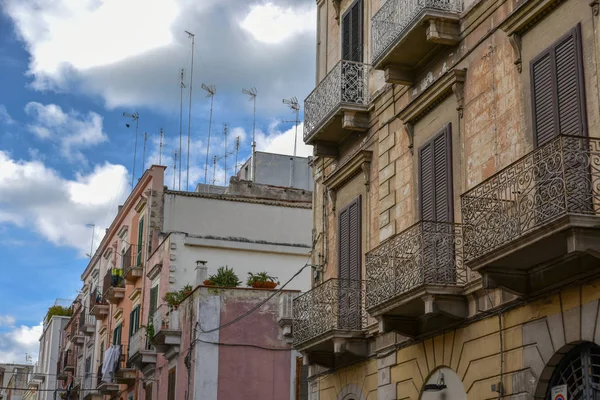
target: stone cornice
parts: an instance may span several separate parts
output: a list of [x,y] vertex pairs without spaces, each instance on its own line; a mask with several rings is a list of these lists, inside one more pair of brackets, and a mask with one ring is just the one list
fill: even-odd
[[325,187],[330,191],[336,191],[361,172],[365,173],[365,185],[369,185],[370,178],[369,175],[370,165],[372,158],[372,151],[362,150],[355,154],[346,162],[337,168],[324,182]]
[[526,1],[522,1],[522,4],[514,9],[514,10],[499,26],[500,29],[507,33],[508,37],[514,34],[521,36],[523,34],[550,12],[566,0],[528,0]]

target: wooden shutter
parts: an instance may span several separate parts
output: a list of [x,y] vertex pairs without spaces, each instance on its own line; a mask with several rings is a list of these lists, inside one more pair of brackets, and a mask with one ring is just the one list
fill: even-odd
[[342,18],[342,60],[362,62],[363,46],[363,0],[356,0],[348,9],[344,14]]
[[122,325],[120,324],[114,329],[113,334],[113,345],[120,345],[121,343],[122,329]]
[[530,62],[530,68],[532,91],[533,121],[536,145],[540,146],[546,143],[558,134],[575,135],[586,135],[585,100],[581,44],[581,36],[580,25],[578,25]]
[[339,279],[361,280],[361,257],[360,253],[361,249],[361,197],[359,196],[343,209],[339,212]]
[[169,370],[168,377],[168,395],[167,400],[175,400],[175,390],[176,378],[175,374],[176,370],[175,368],[171,368],[173,369]]
[[151,288],[150,293],[149,315],[149,319],[151,319],[153,315],[157,308],[158,294],[158,286],[154,286],[156,287]]
[[419,181],[420,213],[421,220],[448,222],[453,221],[452,192],[451,145],[451,125],[449,124],[424,145],[419,150]]
[[152,383],[146,383],[145,392],[145,400],[152,400]]
[[133,336],[138,330],[139,324],[139,314],[140,306],[138,305],[133,308],[130,314],[129,325],[129,337]]
[[144,217],[142,216],[139,221],[138,228],[138,237],[137,258],[136,262],[137,261],[136,265],[139,266],[142,264],[143,242],[144,219]]

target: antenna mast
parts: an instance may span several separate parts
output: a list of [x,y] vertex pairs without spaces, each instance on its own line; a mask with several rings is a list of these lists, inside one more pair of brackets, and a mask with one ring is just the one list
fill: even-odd
[[236,136],[235,155],[236,153],[235,157],[234,174],[235,175],[237,176],[237,174],[238,158],[240,143],[240,136]]
[[296,115],[295,122],[295,131],[294,140],[293,157],[290,158],[290,187],[293,187],[295,167],[294,160],[296,155],[297,147],[297,132],[299,120],[299,114],[300,106],[298,101],[296,97],[292,97],[291,99],[283,99],[283,103],[287,105]]
[[213,102],[215,93],[216,93],[216,89],[215,85],[205,85],[203,82],[201,88],[207,92],[206,97],[211,97],[211,102],[209,120],[209,125],[207,142],[206,157],[205,166],[204,183],[207,184],[207,174],[209,158],[210,136],[211,132],[212,120]]
[[255,161],[256,145],[255,136],[256,114],[256,101],[257,91],[255,87],[250,88],[252,89],[242,89],[242,93],[247,95],[251,98],[249,100],[253,101],[253,124],[252,143],[251,166],[251,181],[255,181]]
[[[179,135],[179,154],[182,154],[182,122],[183,100],[183,91],[185,87],[184,80],[184,70],[182,67],[180,70],[180,122],[179,126],[180,130]],[[179,164],[179,190],[181,187],[181,172],[182,168],[181,161],[182,157],[180,157]]]
[[161,128],[160,131],[159,152],[159,165],[162,165],[162,157],[163,139],[163,128]]
[[174,162],[173,179],[173,189],[175,188],[176,180],[176,179],[177,173],[176,175],[177,169],[177,161],[178,155],[177,150],[175,150],[174,155]]
[[224,146],[225,144],[224,153],[224,186],[227,186],[227,140],[228,128],[227,124],[224,124],[223,130],[224,138]]
[[143,161],[142,167],[143,165],[142,171],[143,169],[142,175],[145,171],[145,163],[146,147],[148,136],[147,132],[144,132],[144,138],[143,155]]
[[216,169],[217,157],[215,156],[217,155],[213,156],[213,176],[212,183],[213,187],[215,185]]
[[[133,161],[132,178],[132,191],[134,186],[135,170],[136,161],[137,143],[138,137],[139,117],[139,113],[135,112],[132,114],[125,112],[123,112],[123,116],[127,118],[131,118],[136,124],[136,132],[134,148],[134,157]],[[125,127],[130,128],[131,125],[128,122]]]
[[192,52],[191,67],[190,78],[189,101],[188,128],[188,138],[187,161],[186,192],[189,187],[189,168],[191,137],[191,115],[192,111],[193,77],[194,56],[195,40],[195,35],[187,31],[184,32],[188,34],[188,38],[192,38]]

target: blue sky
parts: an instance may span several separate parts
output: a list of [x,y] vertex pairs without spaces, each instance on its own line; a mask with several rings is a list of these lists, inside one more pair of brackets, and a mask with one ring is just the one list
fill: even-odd
[[[210,101],[200,87],[201,83],[216,84],[210,158],[224,155],[223,123],[229,124],[228,149],[231,153],[236,136],[241,136],[240,163],[247,158],[250,151],[253,105],[241,92],[242,87],[257,87],[257,149],[291,154],[294,138],[292,125],[283,121],[295,118],[280,100],[294,96],[302,101],[314,86],[315,5],[313,0],[205,0],[201,2],[187,0],[0,0],[0,253],[0,362],[25,362],[25,352],[36,358],[41,319],[56,298],[74,298],[81,285],[79,277],[86,265],[92,234],[89,223],[97,225],[94,241],[98,243],[130,188],[135,130],[126,128],[123,112],[140,112],[136,176],[142,174],[142,164],[158,163],[158,133],[161,127],[165,131],[163,163],[168,166],[166,181],[172,187],[173,152],[179,147],[179,68],[184,68],[188,88],[192,44],[184,30],[196,33],[191,137],[190,189],[203,180]],[[188,89],[184,93],[184,145],[187,141]],[[298,155],[309,155],[312,150],[298,139]],[[224,181],[223,159],[218,165],[217,184]],[[144,131],[148,133],[146,156],[142,161]],[[233,155],[229,157],[227,175],[233,174]]]

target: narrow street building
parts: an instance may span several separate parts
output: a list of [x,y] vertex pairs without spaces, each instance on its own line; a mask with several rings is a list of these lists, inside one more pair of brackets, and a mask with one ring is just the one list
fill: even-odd
[[600,361],[600,287],[600,143],[598,69],[598,1],[569,0],[449,0],[445,1],[375,0],[318,0],[317,85],[305,101],[304,142],[315,146],[313,224],[317,239],[312,261],[315,280],[312,290],[294,299],[293,341],[309,367],[309,400],[416,399],[514,399],[595,398],[600,396],[598,368]]

